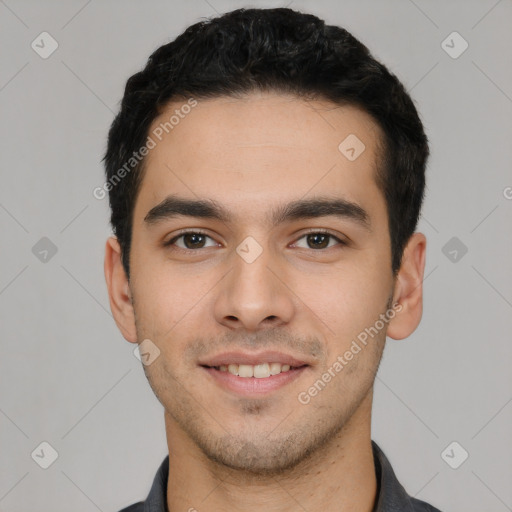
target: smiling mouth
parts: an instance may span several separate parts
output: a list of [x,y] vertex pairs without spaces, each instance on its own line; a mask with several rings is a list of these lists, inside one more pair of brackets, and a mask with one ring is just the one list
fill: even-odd
[[275,363],[262,363],[257,365],[239,364],[234,364],[215,366],[200,365],[206,368],[210,368],[222,372],[226,372],[238,377],[247,378],[266,378],[296,370],[309,366],[305,365],[294,367],[287,364]]

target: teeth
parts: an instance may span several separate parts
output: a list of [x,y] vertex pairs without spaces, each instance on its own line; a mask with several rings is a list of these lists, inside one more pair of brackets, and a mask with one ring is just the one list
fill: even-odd
[[253,369],[253,374],[255,378],[266,378],[270,377],[270,368],[268,363],[262,363],[264,364],[255,365]]
[[270,369],[270,374],[273,375],[279,374],[282,370],[282,365],[279,363],[271,363],[270,366],[269,371]]
[[238,376],[243,377],[253,377],[254,375],[254,367],[251,365],[246,365],[242,364],[238,366]]
[[222,365],[216,368],[221,371],[228,372],[234,375],[246,378],[252,377],[259,378],[267,378],[272,375],[276,375],[280,373],[289,371],[291,367],[287,364],[275,363],[263,363],[256,365],[248,365],[244,364],[238,365],[236,364]]

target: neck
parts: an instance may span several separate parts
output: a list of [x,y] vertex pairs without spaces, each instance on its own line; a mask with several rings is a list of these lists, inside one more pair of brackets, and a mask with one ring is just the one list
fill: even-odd
[[169,476],[167,486],[167,500],[169,512],[188,511],[214,512],[224,510],[236,512],[258,512],[262,509],[289,512],[303,509],[309,512],[323,512],[327,510],[346,512],[372,512],[376,500],[377,486],[371,440],[371,412],[372,392],[371,390],[342,430],[306,459],[280,476],[264,476],[247,474],[222,465],[207,458],[193,441],[167,413],[165,417],[167,438],[169,449]]

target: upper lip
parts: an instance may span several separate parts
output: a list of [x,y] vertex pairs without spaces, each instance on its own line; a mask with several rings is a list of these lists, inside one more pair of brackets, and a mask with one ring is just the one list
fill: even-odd
[[204,366],[210,366],[210,367],[223,365],[236,364],[258,365],[264,363],[276,363],[287,364],[293,367],[298,367],[310,364],[305,361],[297,358],[291,355],[278,351],[267,351],[256,353],[248,353],[232,351],[230,352],[226,352],[207,358],[199,362],[199,365]]

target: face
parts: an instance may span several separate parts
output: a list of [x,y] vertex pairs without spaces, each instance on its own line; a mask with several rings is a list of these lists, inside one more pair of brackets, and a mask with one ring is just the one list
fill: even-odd
[[[386,203],[375,181],[380,131],[369,115],[352,106],[341,107],[325,101],[306,101],[287,95],[254,93],[244,99],[222,98],[197,102],[150,151],[134,212],[129,291],[133,307],[133,336],[126,320],[121,328],[129,341],[150,340],[159,350],[158,358],[143,367],[152,388],[165,409],[167,432],[199,448],[206,460],[218,462],[234,469],[269,474],[291,468],[327,444],[350,421],[369,422],[371,390],[384,345],[390,307],[394,292]],[[209,367],[220,354],[239,352],[243,357],[272,350],[294,357],[302,368],[263,378],[237,376]],[[185,104],[178,101],[153,122],[150,133]],[[338,147],[352,133],[364,144],[364,151],[358,156],[361,146]],[[267,354],[260,363],[272,363],[284,356]],[[202,208],[177,201],[203,201]],[[231,353],[232,363],[240,361]]]

